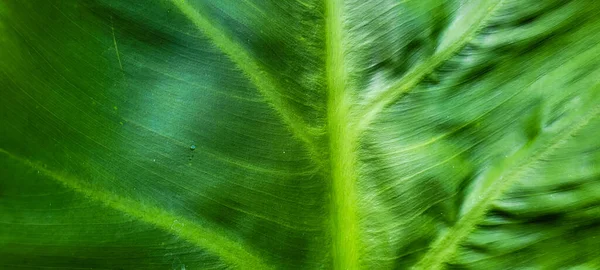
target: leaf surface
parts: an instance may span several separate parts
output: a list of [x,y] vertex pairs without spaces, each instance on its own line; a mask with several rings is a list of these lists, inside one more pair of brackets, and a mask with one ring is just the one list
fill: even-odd
[[3,1],[0,11],[0,268],[11,269],[419,269],[596,269],[600,267],[600,141],[596,136],[600,129],[600,5],[588,0],[544,1],[487,0],[458,1],[334,0],[273,1],[109,0],[77,1]]

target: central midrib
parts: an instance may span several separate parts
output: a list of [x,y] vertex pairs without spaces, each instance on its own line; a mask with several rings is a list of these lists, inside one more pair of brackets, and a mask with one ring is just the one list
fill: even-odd
[[326,32],[327,54],[326,65],[328,92],[328,109],[327,113],[329,141],[329,157],[331,177],[331,190],[330,207],[333,269],[353,269],[358,268],[358,228],[356,214],[355,169],[356,155],[355,157],[356,136],[350,123],[350,108],[352,103],[351,96],[346,90],[346,73],[344,60],[343,39],[342,0],[328,0],[326,4]]

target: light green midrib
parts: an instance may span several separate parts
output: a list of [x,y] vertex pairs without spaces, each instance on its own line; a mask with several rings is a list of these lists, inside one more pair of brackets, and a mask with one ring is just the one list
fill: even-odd
[[285,124],[289,127],[293,135],[306,145],[307,150],[316,163],[321,166],[324,166],[324,158],[314,141],[314,137],[320,133],[317,128],[308,125],[290,108],[286,104],[285,98],[278,93],[275,82],[269,73],[264,70],[254,57],[251,56],[246,49],[236,42],[225,32],[211,22],[201,11],[196,9],[185,0],[167,0],[171,2],[220,50],[238,67],[257,89],[262,94],[272,107],[280,116]]
[[460,220],[441,237],[433,243],[429,250],[412,269],[442,269],[447,261],[457,251],[458,247],[484,218],[492,203],[501,197],[504,193],[518,177],[519,174],[535,161],[539,160],[551,153],[558,147],[566,142],[569,138],[577,133],[593,119],[600,114],[600,106],[596,106],[588,115],[584,117],[577,123],[569,127],[563,129],[559,135],[554,135],[551,139],[543,138],[538,139],[536,143],[514,154],[495,169],[491,171],[483,182],[492,182],[492,184],[487,188],[482,200],[478,201]]
[[68,189],[76,192],[91,200],[102,204],[113,209],[130,216],[142,222],[150,224],[199,247],[218,257],[222,260],[240,269],[272,269],[255,252],[248,250],[240,243],[233,240],[221,233],[213,229],[205,228],[194,222],[184,217],[173,214],[158,207],[150,205],[142,205],[140,202],[123,197],[90,187],[84,182],[65,174],[57,173],[47,169],[41,165],[24,158],[15,155],[9,152],[4,149],[0,148],[0,152],[10,158],[20,162],[34,169],[61,184]]
[[327,0],[326,5],[326,46],[327,50],[326,71],[328,90],[328,107],[327,116],[328,124],[331,183],[330,213],[331,218],[332,255],[334,269],[358,269],[358,224],[356,214],[356,193],[355,189],[356,137],[351,124],[351,113],[352,97],[346,89],[346,73],[344,59],[343,36],[343,0]]
[[473,37],[486,23],[489,18],[500,5],[503,0],[498,0],[492,4],[478,22],[472,25],[470,29],[454,43],[446,49],[432,56],[430,59],[408,71],[404,77],[397,83],[385,90],[380,92],[374,97],[370,99],[364,107],[361,120],[357,125],[357,131],[361,132],[367,129],[370,124],[373,122],[380,112],[403,95],[407,93],[413,89],[430,73],[453,56],[470,41]]

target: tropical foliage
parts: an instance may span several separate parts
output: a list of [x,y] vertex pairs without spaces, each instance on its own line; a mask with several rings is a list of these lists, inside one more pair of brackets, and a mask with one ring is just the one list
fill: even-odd
[[600,269],[600,2],[589,0],[248,0],[52,0],[34,1],[0,0],[0,268],[5,269],[477,269]]

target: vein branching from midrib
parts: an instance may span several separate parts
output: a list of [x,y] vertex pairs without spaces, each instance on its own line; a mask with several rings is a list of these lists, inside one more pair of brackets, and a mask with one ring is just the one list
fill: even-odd
[[368,100],[361,115],[362,117],[357,126],[358,132],[365,130],[377,116],[380,112],[403,95],[415,88],[425,77],[449,59],[463,48],[481,28],[485,25],[489,18],[500,5],[503,0],[492,1],[486,11],[477,23],[472,24],[470,28],[454,43],[445,49],[434,54],[430,59],[408,71],[404,77],[398,82],[387,89],[382,91],[372,98]]
[[195,8],[185,0],[169,0],[207,37],[212,41],[214,45],[230,58],[260,92],[269,102],[272,107],[276,110],[283,120],[288,126],[293,134],[305,144],[311,156],[318,165],[323,166],[323,157],[314,140],[316,135],[320,133],[315,128],[308,125],[287,105],[285,99],[277,90],[276,80],[269,73],[264,70],[254,57],[241,45],[235,41],[224,31],[212,23],[212,21],[199,10]]
[[578,122],[568,127],[562,129],[559,134],[552,133],[538,139],[528,147],[522,149],[507,159],[489,173],[483,181],[492,183],[486,190],[479,201],[467,212],[460,218],[458,222],[441,237],[434,242],[429,250],[415,266],[414,269],[442,269],[444,265],[458,249],[458,245],[463,242],[479,223],[483,221],[487,212],[494,201],[500,198],[518,178],[520,174],[533,163],[544,158],[569,140],[571,136],[575,135],[593,119],[600,114],[600,106],[597,106],[592,110]]
[[13,154],[1,148],[0,153],[20,162],[34,169],[61,184],[68,189],[76,192],[92,200],[130,216],[142,222],[153,225],[165,231],[197,246],[217,256],[222,260],[236,267],[243,269],[270,269],[271,267],[263,262],[259,255],[245,248],[243,244],[228,237],[222,233],[210,228],[205,228],[194,222],[182,216],[178,216],[158,207],[149,205],[95,188],[88,185],[85,182],[68,175],[54,172],[39,164]]
[[344,59],[343,36],[343,0],[327,0],[326,5],[326,48],[327,53],[326,66],[328,93],[328,113],[329,152],[331,176],[331,206],[330,210],[331,218],[332,251],[334,269],[356,269],[358,265],[358,224],[356,216],[355,168],[356,158],[356,135],[351,124],[350,109],[352,102],[352,97],[346,89],[346,73]]

